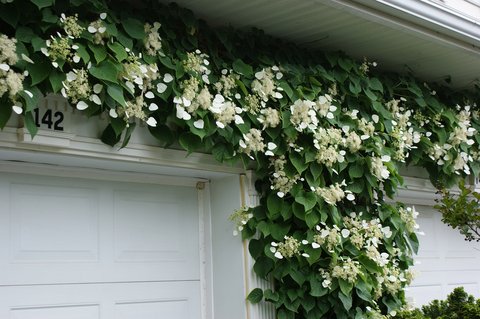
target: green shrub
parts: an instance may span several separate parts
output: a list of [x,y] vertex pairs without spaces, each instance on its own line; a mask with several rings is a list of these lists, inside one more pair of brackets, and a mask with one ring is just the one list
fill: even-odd
[[458,287],[453,290],[453,292],[448,295],[446,300],[434,300],[427,305],[423,306],[421,310],[417,309],[402,312],[397,315],[396,318],[401,319],[480,319],[480,299],[475,299],[475,297],[466,293],[463,287]]

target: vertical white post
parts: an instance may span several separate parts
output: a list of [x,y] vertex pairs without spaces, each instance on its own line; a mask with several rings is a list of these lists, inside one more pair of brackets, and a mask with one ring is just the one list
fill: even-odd
[[[253,270],[254,261],[248,251],[248,241],[244,241],[244,251],[246,287],[246,296],[252,290],[256,288],[260,288],[264,290],[269,288],[273,290],[273,283],[258,277]],[[240,180],[243,192],[242,199],[242,204],[249,207],[256,207],[259,203],[259,197],[255,189],[254,182],[255,184],[255,178],[252,171],[248,171],[245,175],[241,175]],[[247,301],[247,319],[275,319],[275,309],[273,304],[263,301],[258,304],[252,304]]]

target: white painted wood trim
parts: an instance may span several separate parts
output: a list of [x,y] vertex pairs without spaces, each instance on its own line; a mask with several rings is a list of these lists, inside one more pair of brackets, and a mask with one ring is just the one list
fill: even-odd
[[90,179],[121,182],[126,181],[137,183],[185,186],[195,187],[198,182],[207,182],[207,179],[159,175],[139,173],[112,171],[101,169],[74,167],[64,167],[45,164],[18,162],[4,161],[0,160],[0,172],[4,172],[25,174],[51,176]]
[[166,149],[159,147],[132,143],[123,149],[113,148],[101,142],[99,139],[79,136],[69,133],[55,132],[40,130],[37,135],[33,140],[24,128],[17,129],[8,127],[3,129],[0,135],[0,149],[11,150],[19,150],[41,152],[48,154],[53,154],[70,155],[98,159],[115,160],[133,163],[152,164],[162,166],[192,169],[214,172],[221,172],[235,174],[239,174],[244,172],[244,168],[240,164],[235,166],[223,165],[214,159],[212,155],[201,153],[193,153],[188,155],[186,151],[180,150]]
[[209,182],[199,181],[196,186],[198,192],[199,212],[199,233],[200,237],[199,242],[200,252],[200,274],[201,296],[202,318],[207,319],[213,318],[214,301],[213,298],[213,275],[212,258],[211,221],[210,196]]
[[[265,280],[257,276],[253,270],[254,261],[248,251],[248,241],[244,241],[244,248],[245,269],[246,287],[246,295],[252,290],[256,288],[261,288],[262,290],[269,289],[273,289],[273,283]],[[259,203],[259,196],[255,189],[255,179],[253,171],[248,171],[247,173],[241,176],[242,189],[244,193],[245,205],[249,207],[256,207]],[[275,309],[273,304],[263,301],[257,304],[252,304],[247,301],[247,319],[275,319]]]

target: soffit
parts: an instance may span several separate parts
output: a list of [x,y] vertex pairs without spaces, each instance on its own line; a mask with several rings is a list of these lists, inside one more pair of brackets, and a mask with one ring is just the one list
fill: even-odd
[[459,88],[471,87],[480,74],[480,42],[432,20],[420,17],[384,3],[390,1],[308,0],[257,0],[253,1],[237,0],[176,0],[178,4],[191,10],[198,16],[214,26],[231,25],[238,28],[257,27],[274,36],[294,42],[301,46],[328,51],[341,50],[354,57],[360,59],[367,57],[369,61],[376,61],[381,69],[399,72],[413,71],[420,78],[431,81],[441,81],[450,75],[452,79],[452,86]]

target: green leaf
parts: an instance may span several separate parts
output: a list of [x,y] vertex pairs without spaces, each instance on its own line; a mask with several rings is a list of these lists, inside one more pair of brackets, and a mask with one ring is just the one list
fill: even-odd
[[121,62],[128,57],[128,55],[125,49],[121,44],[117,42],[113,42],[113,43],[109,41],[108,44],[108,46],[110,49],[115,55],[116,59],[120,62]]
[[123,118],[117,117],[119,118],[111,118],[110,120],[110,124],[115,133],[116,137],[120,137],[122,133],[125,129],[127,127],[127,123]]
[[372,295],[371,297],[370,289],[367,285],[363,280],[359,280],[356,284],[355,286],[357,295],[362,299],[368,302],[372,300]]
[[124,136],[122,144],[120,148],[121,149],[125,147],[126,147],[130,140],[132,134],[136,126],[136,124],[137,123],[133,122],[128,124],[130,125],[128,126]]
[[112,146],[112,147],[120,141],[120,135],[117,135],[114,130],[110,123],[105,129],[102,134],[101,137],[101,141],[106,144]]
[[122,106],[125,107],[126,107],[126,102],[124,98],[123,92],[123,88],[120,86],[116,84],[109,84],[107,87],[107,92],[110,97],[111,97]]
[[324,288],[322,285],[321,281],[320,281],[316,279],[312,279],[311,281],[310,279],[310,285],[311,289],[310,291],[310,295],[314,297],[321,297],[325,295],[329,292],[328,288]]
[[100,45],[92,44],[94,43],[89,43],[88,47],[93,53],[96,61],[99,63],[105,60],[107,56],[107,52],[105,47]]
[[375,101],[378,99],[377,95],[369,89],[364,89],[364,91],[367,96],[370,100]]
[[294,268],[290,268],[289,273],[293,280],[301,287],[306,280],[306,279],[305,275],[300,271]]
[[12,105],[9,103],[8,102],[6,98],[0,98],[0,128],[3,129],[10,118],[12,113]]
[[200,148],[202,144],[201,139],[197,136],[191,133],[187,132],[180,134],[179,141],[180,145],[186,150],[190,153]]
[[234,71],[238,73],[247,77],[252,77],[253,75],[253,68],[249,65],[244,62],[240,59],[238,59],[234,61],[232,65]]
[[24,117],[24,119],[25,125],[27,129],[32,137],[32,138],[37,134],[38,130],[33,114],[33,112],[29,111],[30,112],[25,112]]
[[157,126],[155,127],[148,126],[149,133],[165,146],[168,146],[174,143],[175,139],[174,135],[169,127],[165,125],[157,124]]
[[33,87],[29,88],[25,88],[34,96],[31,97],[23,90],[18,93],[18,95],[22,96],[24,98],[26,106],[25,108],[26,112],[29,112],[34,110],[38,105],[39,100],[43,97],[42,93],[40,91],[37,87]]
[[133,46],[133,42],[131,38],[120,31],[117,36],[118,41],[126,48],[132,48]]
[[262,289],[258,288],[256,288],[252,290],[247,297],[247,298],[251,303],[255,304],[260,302],[263,298],[263,293]]
[[377,78],[370,78],[368,82],[370,89],[378,91],[382,93],[383,93],[383,86],[379,79]]
[[3,22],[4,21],[14,28],[16,28],[19,20],[19,13],[16,5],[12,3],[13,4],[7,5],[2,4],[2,8],[0,11],[0,18]]
[[275,223],[270,225],[270,229],[272,237],[277,241],[281,241],[284,240],[284,237],[288,232],[291,226],[288,224]]
[[170,69],[175,70],[176,70],[176,68],[175,64],[173,64],[171,59],[167,56],[163,57],[159,57],[160,62],[165,66]]
[[144,39],[146,35],[145,36],[144,25],[139,20],[132,18],[127,18],[122,20],[122,25],[127,34],[131,37],[135,39],[140,39],[138,40]]
[[255,260],[255,263],[253,267],[253,268],[255,272],[258,276],[262,278],[266,278],[267,276],[273,268],[274,266],[274,261],[271,259],[267,257],[260,257]]
[[107,60],[101,63],[97,66],[92,66],[89,70],[90,74],[98,79],[107,81],[115,83],[117,83],[118,79],[118,72],[116,66],[111,62]]
[[61,89],[63,87],[62,83],[65,79],[66,77],[64,73],[56,72],[58,71],[54,71],[50,73],[49,80],[53,90],[53,93],[58,93]]
[[294,202],[292,205],[292,209],[293,213],[298,219],[303,220],[305,219],[305,215],[306,213],[304,207],[304,206],[298,203]]
[[353,288],[353,284],[350,283],[342,279],[338,279],[339,285],[341,290],[345,295],[349,295],[350,293]]
[[304,296],[306,297],[302,298],[302,305],[305,310],[305,311],[309,312],[315,307],[316,301],[315,299],[310,296]]
[[364,168],[360,160],[357,160],[356,162],[350,165],[348,170],[349,174],[349,175],[352,179],[355,178],[359,178],[363,176],[364,172]]
[[312,192],[302,192],[300,195],[295,197],[295,201],[298,203],[303,205],[305,209],[305,211],[309,211],[310,210],[316,205],[317,201],[317,195]]
[[308,166],[305,162],[305,159],[300,154],[296,152],[293,152],[289,154],[289,158],[292,163],[296,169],[299,174],[300,172],[300,174],[308,168]]
[[268,197],[267,198],[267,208],[270,216],[271,215],[275,215],[280,214],[282,207],[282,200],[275,194],[277,193],[270,193]]
[[15,34],[15,38],[19,41],[27,43],[30,43],[31,39],[35,37],[35,35],[32,29],[27,27],[21,26],[19,27],[18,27]]
[[88,63],[90,60],[90,55],[86,49],[85,46],[81,45],[82,44],[77,44],[78,48],[76,51],[77,55],[82,59],[85,64],[89,64]]
[[279,299],[279,293],[277,292],[275,292],[270,289],[266,289],[264,292],[264,297],[266,301],[270,301],[277,302]]
[[54,2],[54,0],[31,0],[31,2],[35,4],[39,9],[43,9],[41,8],[52,6]]
[[44,8],[42,11],[42,21],[51,24],[55,24],[57,23],[59,19],[58,16],[55,15],[50,8]]
[[310,167],[310,171],[315,180],[317,180],[320,176],[322,172],[322,166],[315,162],[313,163],[311,163],[309,167]]
[[348,58],[339,58],[338,60],[338,64],[339,64],[341,68],[348,72],[353,68],[354,64],[352,60]]
[[311,229],[319,223],[320,219],[320,218],[316,212],[315,211],[311,211],[305,215],[305,221],[308,227]]
[[352,297],[350,294],[346,295],[339,291],[338,294],[338,296],[340,300],[341,301],[344,308],[348,311],[351,309],[352,305]]
[[32,80],[31,86],[32,85],[33,86],[41,82],[47,78],[48,78],[52,69],[51,63],[47,60],[47,59],[39,57],[41,58],[35,59],[35,64],[29,63],[28,62],[26,67]]
[[362,90],[361,86],[358,79],[356,78],[351,77],[350,79],[349,88],[350,92],[354,94],[355,95],[359,94]]
[[367,257],[367,256],[362,255],[358,257],[358,259],[361,265],[370,273],[377,273],[381,272],[381,269],[376,262]]
[[262,241],[257,239],[251,239],[249,242],[248,247],[250,254],[254,259],[258,259],[261,255],[264,249],[264,246]]

